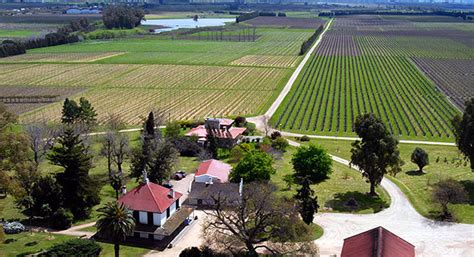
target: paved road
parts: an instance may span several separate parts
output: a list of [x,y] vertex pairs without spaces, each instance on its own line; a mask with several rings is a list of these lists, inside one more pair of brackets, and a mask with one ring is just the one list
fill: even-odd
[[[470,257],[474,256],[474,225],[442,222],[437,222],[427,219],[416,212],[403,193],[396,185],[387,179],[383,179],[381,185],[388,193],[391,198],[391,203],[390,207],[376,214],[355,214],[327,213],[317,214],[315,218],[315,222],[323,227],[324,233],[322,237],[316,241],[319,247],[322,256],[329,256],[332,254],[340,254],[342,247],[344,238],[357,234],[375,227],[382,226],[415,245],[416,255],[422,257]],[[349,161],[336,156],[332,156],[333,160],[348,166]],[[299,146],[299,143],[290,140],[290,144],[294,146]]]

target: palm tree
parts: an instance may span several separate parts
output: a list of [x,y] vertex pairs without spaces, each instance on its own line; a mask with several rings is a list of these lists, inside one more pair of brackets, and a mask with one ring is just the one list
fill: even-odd
[[105,206],[99,209],[98,208],[99,215],[99,219],[96,224],[99,236],[104,238],[111,239],[114,244],[115,257],[119,257],[120,243],[126,239],[126,236],[132,234],[134,230],[135,226],[135,220],[132,211],[125,207],[123,203],[119,205],[115,200],[114,202],[110,202]]

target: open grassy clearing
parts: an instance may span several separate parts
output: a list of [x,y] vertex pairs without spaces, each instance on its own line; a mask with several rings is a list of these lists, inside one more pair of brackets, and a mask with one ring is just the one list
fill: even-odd
[[9,30],[1,29],[0,27],[0,38],[22,38],[35,36],[39,34],[39,32],[30,30]]
[[[450,209],[459,222],[474,224],[474,173],[470,172],[469,163],[458,161],[461,156],[458,152],[456,147],[448,146],[415,145],[411,144],[400,144],[400,151],[402,159],[406,164],[402,167],[402,171],[394,177],[388,176],[386,177],[396,183],[403,192],[408,198],[417,211],[425,217],[434,218],[441,209],[430,200],[431,190],[432,185],[442,179],[451,178],[461,182],[465,187],[469,194],[469,203],[463,204],[450,205]],[[350,160],[351,141],[341,141],[317,139],[312,139],[311,142],[322,145],[330,153],[348,160]],[[430,164],[424,168],[424,175],[417,172],[417,166],[410,161],[411,154],[417,146],[422,148],[429,154]],[[370,185],[366,183],[365,190],[368,191]]]
[[[339,212],[370,213],[375,213],[389,206],[390,199],[387,193],[380,186],[376,190],[380,197],[372,198],[366,194],[369,186],[358,172],[344,165],[333,162],[333,172],[327,180],[319,184],[311,186],[318,198],[318,203],[320,206],[320,211]],[[290,147],[287,153],[285,153],[282,159],[275,162],[276,174],[272,176],[272,181],[276,184],[279,189],[279,194],[292,198],[296,191],[295,186],[291,189],[288,189],[286,183],[282,180],[285,175],[294,173],[291,161],[292,155],[296,148]],[[355,199],[360,206],[354,210],[345,205],[351,198]]]
[[[272,119],[278,128],[297,132],[331,135],[353,135],[353,122],[356,116],[363,113],[373,112],[383,119],[393,133],[403,138],[448,141],[452,140],[450,120],[458,111],[448,101],[444,93],[448,90],[440,91],[430,79],[415,64],[410,58],[427,57],[436,58],[441,67],[448,67],[455,58],[463,58],[464,68],[469,70],[474,64],[473,48],[465,43],[474,35],[461,31],[427,30],[418,28],[408,21],[402,20],[386,20],[372,16],[350,16],[338,18],[323,39],[316,52],[310,59],[296,83]],[[448,72],[450,77],[449,83],[451,88],[464,97],[470,93],[463,91],[461,75],[453,79],[452,72],[446,71],[433,76],[446,77]],[[441,84],[441,80],[435,81],[436,85]],[[447,95],[455,96],[454,92]]]

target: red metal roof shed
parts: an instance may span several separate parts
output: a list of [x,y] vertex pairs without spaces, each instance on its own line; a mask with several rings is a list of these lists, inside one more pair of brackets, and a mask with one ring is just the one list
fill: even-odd
[[146,183],[142,183],[138,186],[127,193],[121,196],[118,200],[119,203],[123,203],[126,207],[132,210],[159,213],[163,213],[174,203],[183,195],[181,193],[174,191],[174,197],[171,196],[173,195],[172,190],[154,183],[148,182]]
[[341,257],[415,257],[415,247],[411,244],[389,231],[382,227],[378,227],[345,239],[341,255]]

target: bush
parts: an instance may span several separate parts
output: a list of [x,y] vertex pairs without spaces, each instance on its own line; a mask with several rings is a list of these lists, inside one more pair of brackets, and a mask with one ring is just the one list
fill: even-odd
[[102,248],[99,244],[94,241],[85,239],[72,239],[60,244],[58,244],[48,249],[45,256],[81,256],[96,257],[100,255]]
[[279,137],[281,137],[281,133],[277,131],[274,132],[270,135],[272,136],[270,136],[272,140],[274,140],[278,138]]
[[235,125],[235,126],[239,127],[243,127],[245,126],[247,122],[245,117],[239,116],[237,117],[236,117],[234,121]]
[[24,225],[19,222],[5,222],[3,225],[3,229],[6,235],[7,234],[17,234],[25,231],[26,229]]
[[52,223],[51,221],[51,226],[52,228],[62,230],[71,227],[73,220],[73,215],[70,211],[63,208],[59,208],[51,217]]
[[309,142],[310,140],[311,139],[307,136],[305,135],[301,137],[300,140],[300,141],[305,142]]
[[272,143],[271,145],[274,149],[285,152],[287,147],[289,146],[289,145],[288,141],[284,138],[280,137],[277,137]]
[[247,122],[245,126],[247,129],[245,133],[243,134],[246,135],[253,135],[256,129],[256,125],[254,123],[248,122]]
[[120,5],[110,6],[104,11],[102,16],[104,24],[108,29],[117,28],[125,28],[130,29],[138,26],[141,24],[141,20],[143,19],[145,14],[143,10],[126,6]]
[[170,139],[171,143],[174,145],[175,149],[179,152],[181,156],[196,157],[200,154],[203,149],[196,141],[191,138],[183,137],[178,137],[176,138]]

